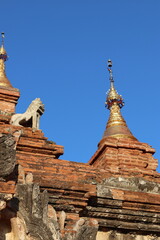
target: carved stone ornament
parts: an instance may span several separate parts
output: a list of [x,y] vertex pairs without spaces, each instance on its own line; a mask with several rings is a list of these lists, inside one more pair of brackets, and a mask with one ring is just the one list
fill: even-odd
[[[98,222],[94,219],[86,219],[80,218],[75,224],[72,231],[68,231],[66,228],[66,214],[63,210],[59,214],[59,218],[56,212],[52,206],[48,204],[48,194],[46,190],[41,193],[38,184],[34,184],[32,180],[31,173],[29,176],[25,176],[21,178],[21,182],[18,183],[17,188],[16,198],[18,199],[18,208],[17,216],[24,224],[24,234],[27,240],[90,240],[96,240],[96,236],[98,229]],[[23,175],[23,170],[20,165],[19,171],[21,171],[21,175]]]
[[17,126],[31,127],[32,128],[36,130],[37,129],[39,129],[39,125],[40,117],[44,112],[44,105],[40,99],[41,98],[36,98],[36,99],[32,101],[25,113],[19,114],[14,114],[11,118],[10,124]]
[[4,177],[10,174],[13,170],[15,166],[16,158],[16,152],[15,148],[16,142],[14,136],[10,134],[1,134],[0,137],[0,177]]
[[97,192],[98,196],[105,196],[105,193],[109,191],[107,190],[112,187],[117,187],[117,188],[131,191],[138,192],[155,193],[159,193],[160,191],[160,184],[155,182],[147,181],[146,179],[134,177],[130,178],[118,177],[111,177],[107,179],[102,180],[104,181],[103,182],[97,185]]

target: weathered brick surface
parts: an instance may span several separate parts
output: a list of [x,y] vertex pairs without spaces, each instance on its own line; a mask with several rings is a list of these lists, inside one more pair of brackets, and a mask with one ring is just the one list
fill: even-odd
[[5,193],[8,194],[6,193],[13,194],[15,193],[16,183],[15,181],[8,181],[6,182],[0,182],[0,193]]
[[14,88],[10,88],[0,87],[0,111],[8,113],[14,113],[15,111],[15,107],[17,103],[17,101],[20,95],[19,90]]
[[158,165],[158,161],[152,156],[154,153],[156,151],[147,144],[141,143],[135,140],[136,141],[134,141],[130,139],[115,139],[111,137],[106,138],[108,139],[103,139],[99,144],[98,149],[91,159],[90,158],[89,164],[90,164],[97,168],[109,170],[121,175],[125,174],[129,176],[132,174],[147,175],[156,175],[156,169]]

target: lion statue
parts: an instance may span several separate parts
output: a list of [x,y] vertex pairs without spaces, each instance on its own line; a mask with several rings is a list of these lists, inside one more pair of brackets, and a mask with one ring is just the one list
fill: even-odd
[[39,125],[40,117],[44,112],[44,105],[40,99],[41,98],[36,98],[36,99],[32,101],[25,113],[19,114],[14,114],[11,118],[10,124],[17,126],[31,127],[32,128],[36,130],[39,129]]

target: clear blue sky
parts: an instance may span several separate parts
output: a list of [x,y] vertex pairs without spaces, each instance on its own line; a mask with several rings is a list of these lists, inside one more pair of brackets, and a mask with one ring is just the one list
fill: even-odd
[[115,83],[118,92],[123,96],[125,103],[122,113],[131,131],[139,141],[148,143],[156,149],[155,157],[160,159],[160,148],[159,144],[160,128],[160,32],[160,0],[153,0],[80,0],[29,0],[25,1],[19,0],[6,0],[1,2],[0,31],[6,32],[5,44],[9,57],[7,64],[7,75],[13,85],[21,90],[21,96],[17,108],[17,112],[24,112],[32,100],[39,96],[44,103],[46,110],[41,119],[41,127],[46,137],[65,147],[65,153],[61,158],[73,161],[87,162],[97,149],[97,145],[103,134],[109,113],[104,106],[106,96],[105,94],[109,87],[108,74],[106,67],[107,58],[112,58]]

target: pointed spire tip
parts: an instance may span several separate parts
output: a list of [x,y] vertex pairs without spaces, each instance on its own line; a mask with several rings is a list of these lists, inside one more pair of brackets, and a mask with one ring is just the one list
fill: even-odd
[[5,36],[4,32],[1,32],[1,41],[0,54],[0,59],[3,59],[5,62],[8,58],[7,53],[4,47],[4,40]]
[[114,86],[114,81],[112,69],[112,62],[109,58],[108,63],[108,68],[107,68],[109,72],[110,88],[108,92],[107,93],[107,98],[105,104],[105,106],[109,109],[111,108],[113,104],[117,104],[121,109],[124,105],[124,102],[122,97],[123,96],[119,95]]
[[7,87],[11,88],[12,86],[6,75],[5,70],[5,62],[8,58],[7,53],[4,47],[4,38],[5,36],[3,31],[1,34],[1,40],[0,55],[0,87],[5,87],[9,88]]

